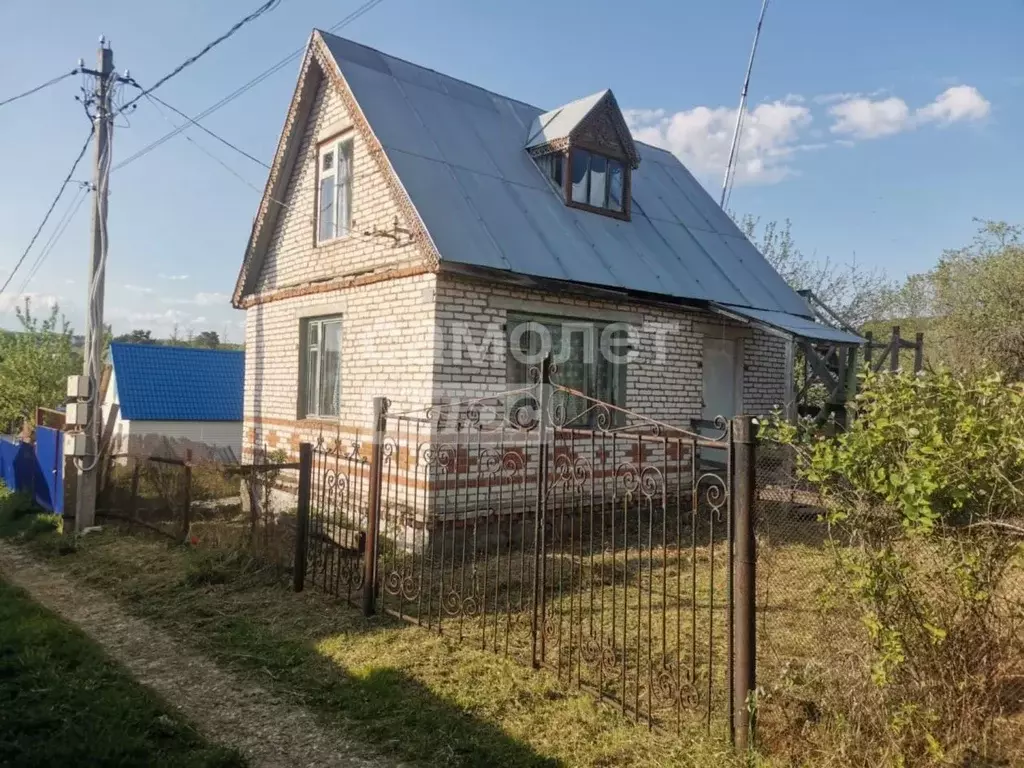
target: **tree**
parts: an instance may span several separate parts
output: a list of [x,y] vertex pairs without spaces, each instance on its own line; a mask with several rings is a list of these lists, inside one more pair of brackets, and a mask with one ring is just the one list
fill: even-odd
[[219,334],[215,331],[203,331],[191,339],[191,346],[202,348],[217,349],[220,345]]
[[32,313],[30,300],[26,298],[22,307],[16,308],[16,314],[22,330],[0,334],[0,425],[9,432],[13,430],[39,406],[54,408],[64,402],[68,376],[81,370],[81,357],[74,351],[71,326],[55,303],[48,317],[41,319]]
[[982,221],[972,245],[944,253],[935,269],[926,276],[932,293],[933,341],[939,348],[942,361],[957,369],[997,368],[1012,380],[1024,380],[1024,229],[1002,222]]
[[134,329],[130,333],[119,336],[114,339],[116,342],[132,344],[154,344],[158,342],[153,339],[150,330]]
[[831,562],[822,599],[822,641],[835,661],[820,682],[791,692],[797,701],[817,701],[829,736],[848,739],[861,765],[969,765],[984,757],[998,758],[991,734],[1005,704],[998,692],[1024,652],[1019,586],[1022,573],[1021,489],[1024,484],[1024,385],[981,371],[962,373],[940,370],[928,375],[866,373],[854,403],[850,427],[838,436],[823,436],[814,425],[770,419],[759,437],[791,445],[798,477],[817,491]]
[[807,256],[796,247],[791,232],[791,223],[788,219],[780,225],[778,221],[770,221],[761,226],[760,219],[748,214],[737,221],[741,229],[785,280],[796,290],[809,289],[826,305],[853,327],[859,328],[867,322],[881,318],[890,311],[895,286],[881,271],[865,269],[854,260],[845,264],[838,264],[827,258],[820,260]]

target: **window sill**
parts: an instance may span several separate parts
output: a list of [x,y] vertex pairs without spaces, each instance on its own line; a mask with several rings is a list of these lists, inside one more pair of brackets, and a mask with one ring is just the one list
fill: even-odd
[[590,205],[586,203],[577,202],[570,199],[566,201],[566,205],[569,207],[624,221],[629,221],[630,217],[629,213],[625,211],[617,211],[609,209]]
[[317,248],[331,245],[348,239],[352,236],[352,232],[351,228],[348,232],[334,236],[334,237],[324,240],[317,239],[315,246]]
[[308,415],[300,416],[297,420],[300,426],[321,426],[326,424],[333,425],[340,424],[341,420],[340,416],[321,416]]

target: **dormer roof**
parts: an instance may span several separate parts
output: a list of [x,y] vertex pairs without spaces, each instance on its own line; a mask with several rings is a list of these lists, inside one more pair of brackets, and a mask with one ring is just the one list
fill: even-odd
[[539,115],[531,123],[526,149],[535,155],[550,151],[560,151],[570,146],[573,142],[586,136],[589,125],[603,119],[611,127],[622,150],[623,156],[634,169],[640,164],[640,156],[611,89],[605,89]]

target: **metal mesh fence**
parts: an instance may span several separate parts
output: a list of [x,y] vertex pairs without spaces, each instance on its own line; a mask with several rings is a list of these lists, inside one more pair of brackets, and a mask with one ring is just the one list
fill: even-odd
[[262,446],[251,450],[252,463],[221,462],[218,456],[191,450],[162,455],[114,455],[104,469],[101,488],[97,503],[97,519],[103,523],[120,525],[130,530],[146,530],[175,540],[217,549],[244,549],[281,568],[290,568],[294,555],[296,518],[294,498],[286,486],[294,479],[287,474],[291,466]]
[[[831,717],[857,708],[881,708],[885,693],[872,680],[872,650],[868,630],[861,615],[843,603],[843,586],[836,577],[839,557],[852,546],[839,530],[830,530],[816,487],[799,478],[794,448],[763,440],[758,444],[756,523],[757,545],[757,595],[758,738],[766,751],[808,755],[825,744],[837,735],[825,732],[836,723]],[[997,753],[1024,755],[1024,656],[1009,653],[1010,660],[995,673],[988,689],[999,714],[989,736]],[[1024,638],[1024,545],[1018,558],[1001,581],[1000,593],[993,602],[1000,636]],[[944,707],[941,702],[929,701],[928,706]],[[931,683],[921,680],[922,689]]]

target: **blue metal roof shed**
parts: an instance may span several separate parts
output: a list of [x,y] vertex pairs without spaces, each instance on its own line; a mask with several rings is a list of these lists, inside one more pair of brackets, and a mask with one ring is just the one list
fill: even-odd
[[241,421],[243,414],[244,369],[245,352],[233,350],[211,350],[153,345],[111,343],[110,348],[121,418],[128,420],[174,421]]

